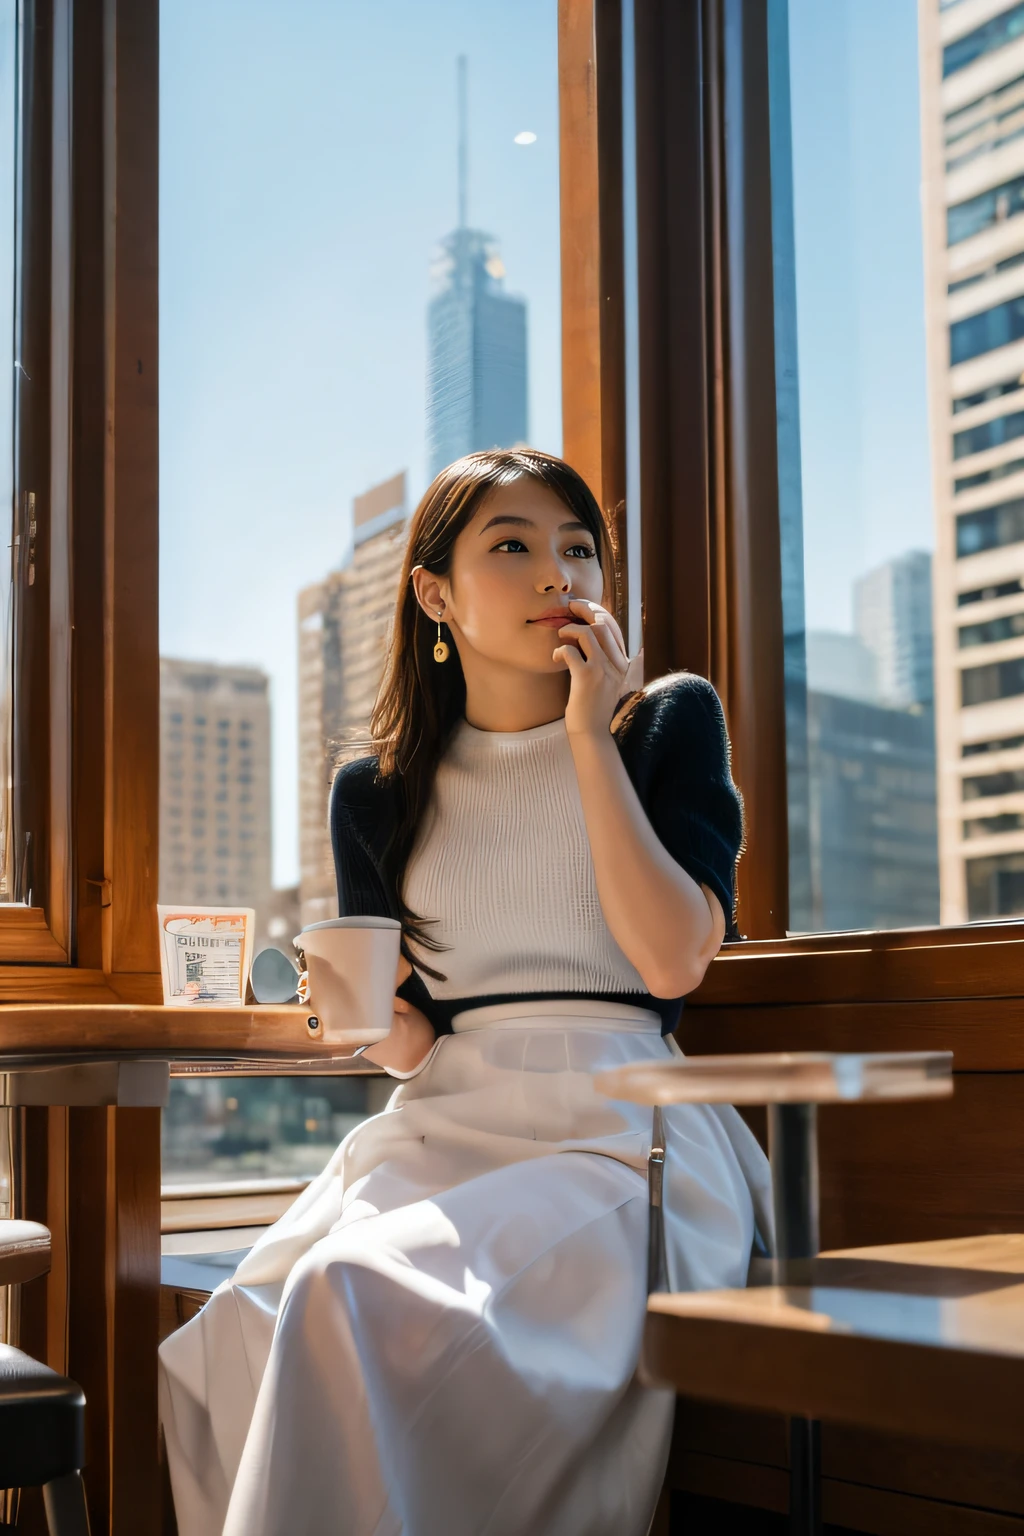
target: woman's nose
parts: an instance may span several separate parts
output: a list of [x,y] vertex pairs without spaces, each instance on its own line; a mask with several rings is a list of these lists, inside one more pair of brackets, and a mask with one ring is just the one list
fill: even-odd
[[568,593],[571,589],[571,581],[566,577],[560,577],[553,580],[543,581],[537,584],[537,591],[544,593],[548,593],[556,590],[563,594]]

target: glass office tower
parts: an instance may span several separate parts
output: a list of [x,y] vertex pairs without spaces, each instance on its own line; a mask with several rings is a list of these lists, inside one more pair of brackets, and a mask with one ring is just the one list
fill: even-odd
[[432,272],[435,290],[428,309],[427,445],[430,478],[465,453],[493,447],[511,447],[527,440],[527,313],[525,300],[504,292],[504,269],[495,240],[482,232],[460,227],[444,238]]

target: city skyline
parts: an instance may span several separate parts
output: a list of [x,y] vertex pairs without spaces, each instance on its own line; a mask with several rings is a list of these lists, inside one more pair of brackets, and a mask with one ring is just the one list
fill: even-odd
[[455,61],[464,52],[470,60],[470,205],[475,225],[499,233],[511,288],[529,298],[531,319],[530,427],[533,442],[558,453],[561,445],[557,14],[549,0],[503,0],[487,8],[456,0],[430,10],[403,0],[378,8],[342,8],[311,0],[286,18],[266,0],[225,0],[212,11],[194,0],[163,7],[161,45],[161,650],[166,654],[260,665],[270,674],[274,721],[275,885],[298,880],[297,667],[294,594],[343,562],[351,545],[350,501],[406,464],[412,506],[426,485],[424,400],[431,254],[457,219]]
[[[248,6],[240,59],[236,0],[211,13],[194,0],[166,8],[162,32],[161,322],[161,649],[168,654],[260,665],[270,674],[274,728],[275,885],[298,879],[297,656],[292,614],[295,593],[344,560],[352,542],[347,506],[356,493],[407,463],[412,506],[425,480],[424,388],[430,253],[456,214],[454,65],[459,53],[470,58],[471,222],[499,234],[510,287],[530,301],[530,438],[540,446],[560,450],[557,49],[554,5],[541,0],[496,4],[483,14],[467,0],[436,7],[430,24],[409,0],[381,12],[341,15],[323,0],[303,6],[286,28],[267,0]],[[807,623],[852,625],[851,577],[910,545],[931,545],[923,355],[915,7],[913,0],[838,0],[829,8],[794,0],[791,9],[799,362],[803,421]],[[855,212],[868,206],[884,211],[891,292],[878,304],[872,247]],[[822,143],[837,140],[849,175],[838,178]],[[895,461],[895,443],[902,457],[878,499],[879,465]],[[265,115],[267,99],[298,103],[295,113]],[[203,529],[204,560],[195,560],[191,528]],[[536,143],[516,145],[522,129],[537,133]],[[866,442],[865,466],[851,464]]]

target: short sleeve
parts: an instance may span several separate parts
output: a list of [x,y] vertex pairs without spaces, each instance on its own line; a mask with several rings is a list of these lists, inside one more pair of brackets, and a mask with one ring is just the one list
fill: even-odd
[[731,773],[731,749],[721,703],[711,683],[694,674],[673,674],[650,685],[628,719],[620,738],[620,751],[653,828],[672,857],[698,883],[714,891],[724,909],[729,937],[735,936],[735,870],[743,845],[744,826],[742,800]]
[[335,779],[330,801],[330,825],[338,894],[339,916],[399,916],[381,869],[382,848],[388,834],[384,788],[377,778],[376,757],[360,759],[342,766]]

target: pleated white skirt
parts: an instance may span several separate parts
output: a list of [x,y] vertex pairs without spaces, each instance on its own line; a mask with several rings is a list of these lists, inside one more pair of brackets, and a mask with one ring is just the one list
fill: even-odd
[[[640,1387],[633,1377],[645,1307],[649,1109],[607,1100],[593,1088],[592,1074],[632,1060],[659,1059],[675,1051],[650,1012],[625,1006],[571,1001],[477,1009],[457,1017],[454,1035],[440,1038],[424,1065],[398,1087],[386,1111],[355,1128],[324,1170],[192,1320],[161,1347],[161,1407],[180,1536],[595,1536],[646,1536],[664,1472],[672,1414],[672,1396]],[[666,1250],[672,1289],[744,1285],[756,1227],[770,1241],[770,1182],[765,1157],[735,1110],[683,1105],[666,1111]]]

